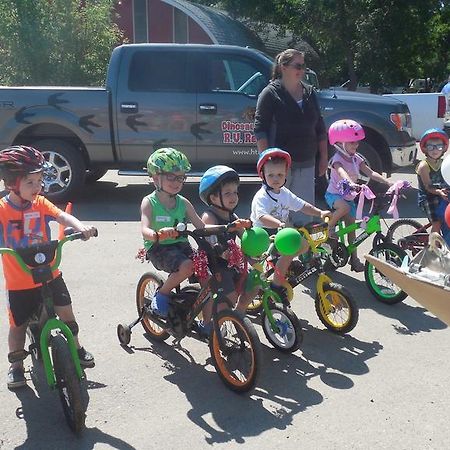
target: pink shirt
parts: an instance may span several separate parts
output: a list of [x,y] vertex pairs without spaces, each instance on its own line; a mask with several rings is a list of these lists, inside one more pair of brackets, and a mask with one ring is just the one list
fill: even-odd
[[333,157],[330,164],[331,166],[331,170],[329,184],[327,190],[327,192],[334,194],[340,194],[338,187],[338,183],[341,179],[341,178],[334,166],[335,163],[339,162],[342,166],[349,176],[352,182],[356,182],[358,180],[360,173],[360,164],[364,161],[362,157],[358,154],[356,154],[352,157],[348,157],[348,158],[341,154],[338,150]]

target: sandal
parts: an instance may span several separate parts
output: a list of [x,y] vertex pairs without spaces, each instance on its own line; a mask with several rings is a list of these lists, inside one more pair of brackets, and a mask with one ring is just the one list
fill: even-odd
[[363,272],[365,268],[364,262],[363,264],[358,258],[357,258],[352,258],[350,262],[351,271],[358,272],[356,273]]

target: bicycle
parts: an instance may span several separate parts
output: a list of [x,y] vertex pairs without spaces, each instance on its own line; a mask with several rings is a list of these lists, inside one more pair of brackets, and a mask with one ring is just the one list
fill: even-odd
[[[189,284],[183,287],[178,286],[169,301],[169,312],[166,320],[152,313],[151,301],[155,293],[163,284],[163,279],[153,272],[148,272],[142,275],[138,283],[136,293],[136,303],[138,318],[129,325],[118,324],[117,333],[121,345],[128,345],[131,339],[131,330],[137,323],[141,323],[146,333],[155,341],[165,341],[171,334],[179,343],[186,335],[203,341],[205,340],[199,332],[195,319],[201,312],[208,301],[213,300],[212,317],[212,329],[208,339],[211,356],[218,375],[226,386],[235,392],[246,392],[253,388],[257,381],[262,361],[261,345],[256,331],[250,320],[237,311],[232,309],[234,305],[222,292],[220,267],[218,263],[218,255],[214,247],[205,238],[209,236],[225,233],[231,225],[220,225],[188,231],[185,224],[178,224],[176,228],[180,236],[190,236],[196,241],[199,250],[205,253],[211,275],[203,286],[199,287],[198,284]],[[225,305],[226,309],[221,309],[218,305]]]
[[[339,334],[349,333],[358,324],[359,310],[349,291],[341,285],[333,282],[325,272],[324,267],[324,255],[326,251],[322,246],[328,239],[328,221],[319,223],[312,223],[296,227],[297,231],[306,239],[310,247],[309,260],[303,262],[299,259],[293,260],[286,275],[286,282],[284,286],[287,290],[289,302],[293,297],[293,289],[313,274],[318,273],[316,284],[315,309],[319,319],[327,329]],[[280,255],[276,251],[275,244],[272,242],[264,257],[265,269],[264,274],[267,279],[274,274],[276,264]],[[264,298],[269,296],[268,292],[263,290],[263,298],[255,299],[249,310],[257,311],[264,307]],[[261,323],[266,324],[264,318]],[[266,335],[266,330],[263,326]]]
[[34,360],[42,360],[47,382],[50,388],[58,390],[66,421],[74,433],[80,434],[85,427],[86,407],[82,390],[82,381],[85,377],[81,367],[73,335],[69,327],[55,315],[53,294],[48,285],[53,278],[53,271],[57,269],[61,262],[63,246],[66,242],[84,238],[81,232],[73,233],[73,229],[65,229],[68,234],[63,239],[33,244],[27,247],[14,249],[6,248],[0,248],[0,254],[8,254],[14,257],[23,271],[31,275],[35,283],[41,286],[42,303],[29,322],[27,329],[27,335],[31,341],[25,356],[32,355]]
[[250,292],[258,288],[259,296],[259,308],[256,308],[253,302],[249,309],[253,312],[257,309],[261,312],[261,321],[263,330],[266,337],[273,347],[282,352],[291,353],[297,350],[300,346],[303,340],[303,335],[299,319],[291,308],[289,302],[283,302],[278,293],[271,289],[270,282],[267,277],[272,275],[264,271],[264,262],[268,262],[269,253],[265,252],[259,262],[253,264],[248,276],[248,285]]
[[[326,257],[325,270],[334,270],[344,266],[348,263],[350,256],[357,248],[363,242],[373,235],[372,249],[370,250],[369,254],[386,261],[388,263],[397,266],[401,266],[403,260],[407,255],[405,251],[398,245],[390,241],[382,231],[381,224],[381,220],[388,226],[382,214],[383,209],[388,205],[392,206],[392,199],[394,195],[399,195],[389,191],[384,194],[378,194],[375,198],[373,204],[373,210],[370,217],[367,217],[346,227],[343,221],[338,222],[337,236],[338,242],[328,249],[328,254]],[[364,273],[365,281],[370,291],[378,301],[390,305],[398,303],[404,300],[408,295],[380,272],[370,263],[366,260]],[[345,245],[345,236],[352,232],[356,232],[361,231],[356,237],[353,243]],[[401,191],[407,188],[407,185],[398,190]]]
[[[429,244],[429,230],[432,225],[429,220],[425,225],[413,219],[403,218],[394,222],[389,228],[386,236],[389,242],[393,242],[400,246],[404,250],[414,256]],[[450,245],[450,229],[442,219],[441,233],[448,245]],[[445,213],[445,209],[449,203],[444,200],[441,200],[439,210],[443,217]],[[433,184],[433,187],[439,189],[449,189],[447,184],[444,185],[440,184]]]

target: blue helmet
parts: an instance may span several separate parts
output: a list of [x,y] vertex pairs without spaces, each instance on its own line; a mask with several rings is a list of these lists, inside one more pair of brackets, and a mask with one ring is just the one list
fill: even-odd
[[204,173],[200,181],[199,190],[199,194],[200,198],[205,204],[210,205],[210,200],[209,198],[212,193],[218,190],[222,184],[229,182],[235,182],[239,183],[239,176],[235,170],[227,166],[222,165],[218,165],[210,168]]

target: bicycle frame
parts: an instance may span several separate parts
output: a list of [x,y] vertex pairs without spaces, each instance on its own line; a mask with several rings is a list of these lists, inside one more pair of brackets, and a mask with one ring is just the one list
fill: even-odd
[[[353,243],[349,243],[346,247],[349,253],[352,254],[360,244],[366,240],[369,236],[375,233],[381,233],[381,217],[379,214],[375,214],[366,222],[362,220],[349,225],[345,226],[343,221],[339,221],[337,234],[339,239],[339,242],[345,245],[345,236],[350,233],[358,230],[363,229],[363,230],[355,239]],[[362,224],[365,224],[365,229],[362,228]]]
[[[62,333],[67,340],[70,352],[75,365],[76,372],[79,379],[83,376],[73,334],[67,325],[61,320],[56,318],[53,306],[53,296],[47,282],[52,281],[52,274],[60,265],[62,254],[62,247],[66,242],[81,238],[83,233],[76,233],[66,237],[59,241],[51,241],[41,244],[34,244],[24,249],[18,249],[18,251],[8,248],[0,248],[0,254],[7,254],[14,257],[23,271],[31,275],[36,283],[42,286],[41,294],[44,307],[49,317],[40,331],[39,342],[47,383],[52,389],[56,388],[56,379],[54,370],[49,351],[49,341],[52,331],[56,330]],[[24,259],[24,251],[36,248],[35,255],[40,254],[44,256],[44,262],[40,264],[33,259],[33,266],[27,264]],[[45,249],[52,255],[50,260],[46,265]]]

